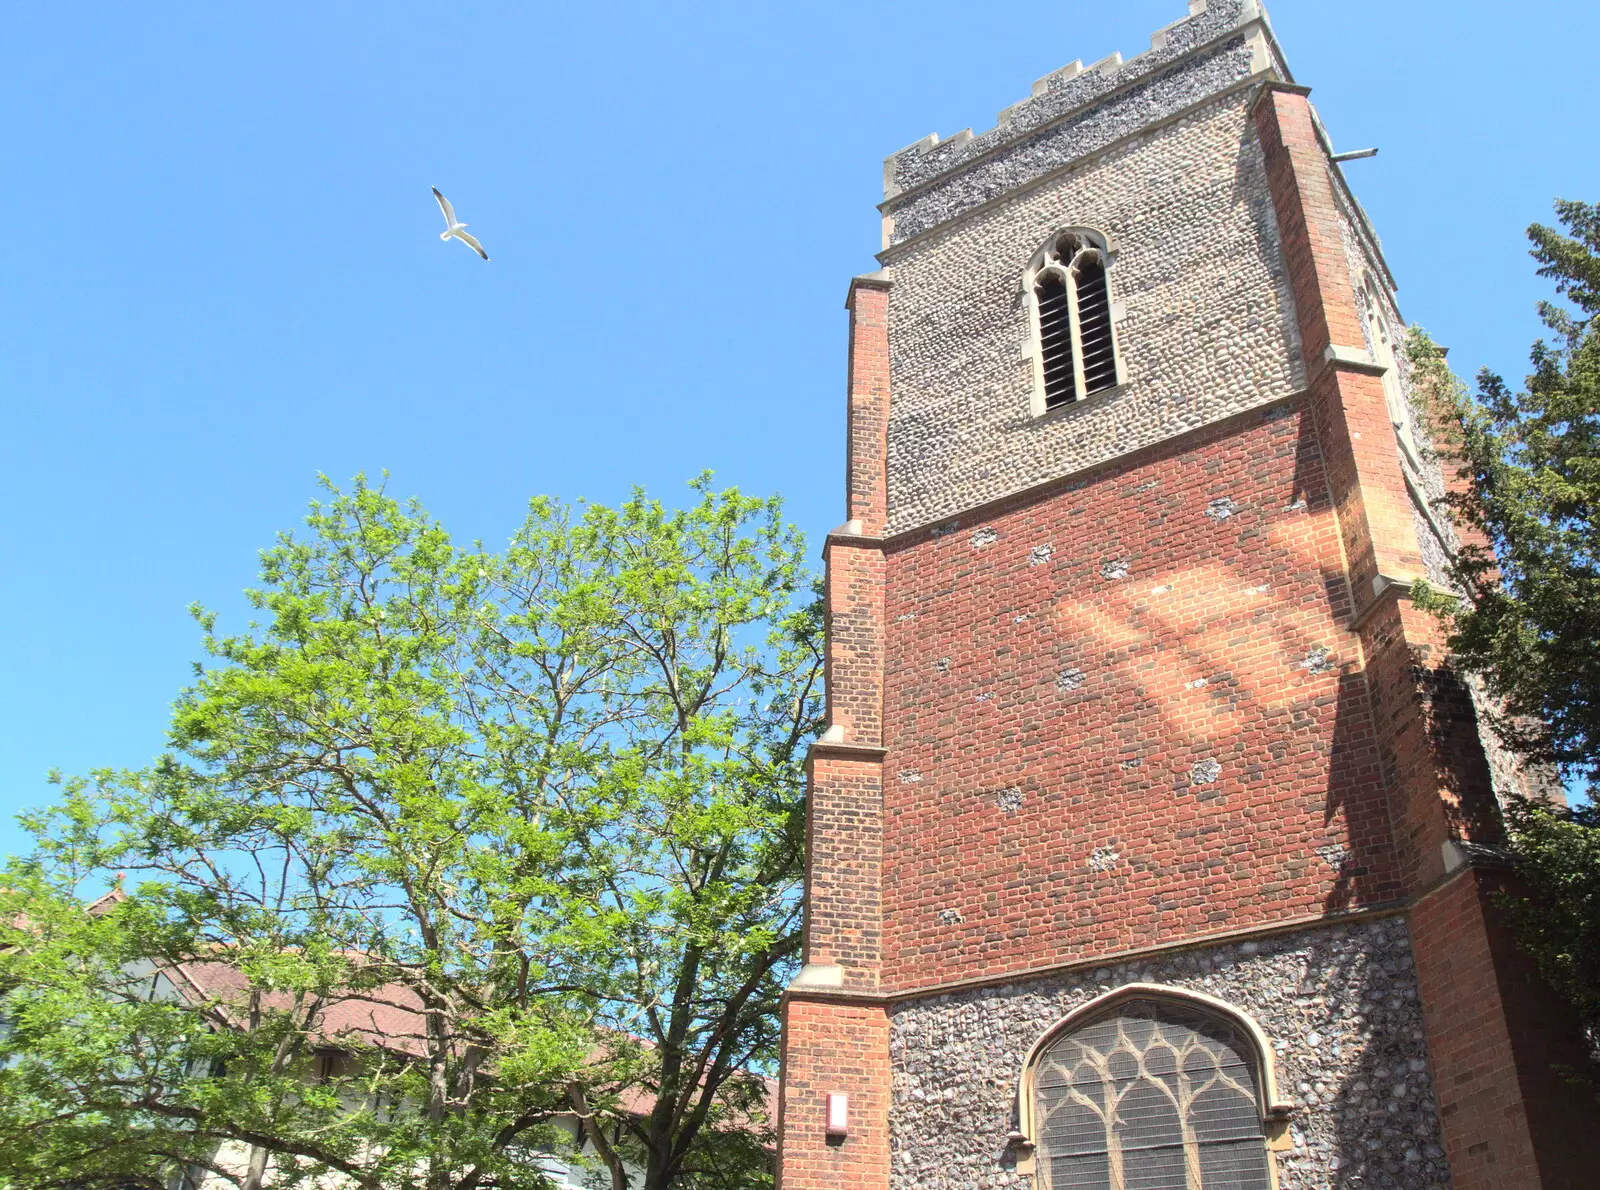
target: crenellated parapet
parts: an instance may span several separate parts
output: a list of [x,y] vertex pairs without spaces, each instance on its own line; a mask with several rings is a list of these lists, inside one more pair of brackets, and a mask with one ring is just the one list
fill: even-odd
[[1001,111],[995,127],[976,135],[968,128],[946,139],[932,134],[886,158],[884,169],[885,250],[898,245],[974,208],[1139,133],[1233,87],[1264,78],[1291,79],[1258,0],[1191,0],[1189,15],[1153,34],[1150,49],[1128,60],[1116,52],[1086,67],[1078,60],[1034,82],[1030,97]]

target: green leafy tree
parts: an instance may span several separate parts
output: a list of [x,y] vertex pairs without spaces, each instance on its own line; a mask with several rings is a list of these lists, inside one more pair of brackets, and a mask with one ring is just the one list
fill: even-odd
[[1534,957],[1545,980],[1574,1007],[1590,1041],[1590,1067],[1572,1074],[1587,1078],[1600,1093],[1600,814],[1592,803],[1568,809],[1519,797],[1507,807],[1508,825],[1518,853],[1518,892],[1502,898],[1519,943]]
[[1540,269],[1577,308],[1577,314],[1547,301],[1539,311],[1556,340],[1535,343],[1525,391],[1514,394],[1501,377],[1483,370],[1474,397],[1450,374],[1440,350],[1421,332],[1413,332],[1407,350],[1425,399],[1441,414],[1442,452],[1464,480],[1446,500],[1456,521],[1481,535],[1456,553],[1449,576],[1462,602],[1443,592],[1423,592],[1423,603],[1449,616],[1451,653],[1460,667],[1481,676],[1500,707],[1494,722],[1503,739],[1536,760],[1554,762],[1585,785],[1595,782],[1600,762],[1600,339],[1594,319],[1600,311],[1600,207],[1562,201],[1556,208],[1571,237],[1537,224],[1528,231]]
[[[692,506],[672,512],[638,492],[621,506],[575,509],[540,498],[505,551],[458,547],[424,510],[358,478],[263,555],[255,625],[229,636],[198,609],[209,659],[175,705],[169,752],[148,769],[66,780],[59,805],[31,817],[38,847],[0,878],[0,1186],[157,1187],[184,1170],[250,1189],[314,1184],[329,1173],[367,1190],[545,1187],[538,1159],[577,1118],[617,1190],[642,1168],[642,1190],[759,1186],[766,1177],[764,1080],[774,1056],[776,1003],[798,951],[804,802],[801,754],[820,717],[820,618],[798,535],[781,520],[779,504],[696,483]],[[82,894],[116,880],[121,891],[89,907]]]
[[[1600,320],[1600,207],[1564,200],[1555,206],[1563,230],[1535,224],[1528,233],[1539,270],[1573,306],[1542,302],[1539,313],[1554,338],[1536,342],[1524,391],[1515,393],[1497,374],[1484,370],[1472,395],[1451,374],[1438,347],[1419,331],[1411,334],[1407,354],[1421,393],[1436,416],[1440,453],[1461,479],[1446,501],[1457,523],[1472,529],[1449,569],[1453,593],[1419,586],[1417,601],[1443,617],[1455,665],[1479,677],[1491,696],[1484,710],[1501,739],[1536,764],[1554,765],[1574,791],[1592,796],[1600,777]],[[1508,806],[1507,825],[1520,857],[1520,894],[1509,902],[1520,937],[1547,977],[1578,1009],[1593,1039],[1600,1040],[1600,820],[1592,809],[1569,810],[1554,801],[1522,798]]]

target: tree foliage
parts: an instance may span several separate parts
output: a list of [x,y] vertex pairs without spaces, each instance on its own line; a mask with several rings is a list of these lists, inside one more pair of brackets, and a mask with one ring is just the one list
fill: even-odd
[[[1528,232],[1538,270],[1574,308],[1541,302],[1539,314],[1554,338],[1534,343],[1525,390],[1514,393],[1501,377],[1484,369],[1472,395],[1449,372],[1440,349],[1419,331],[1412,334],[1407,355],[1441,432],[1441,452],[1463,481],[1446,500],[1456,521],[1475,531],[1455,556],[1449,574],[1454,593],[1418,586],[1417,601],[1445,619],[1454,664],[1480,677],[1491,697],[1484,711],[1498,735],[1532,762],[1555,765],[1571,787],[1592,797],[1600,780],[1600,320],[1600,206],[1564,201],[1555,205],[1563,231],[1535,224]],[[1535,957],[1545,978],[1576,1007],[1594,1042],[1600,1042],[1600,820],[1592,806],[1571,810],[1549,800],[1515,798],[1507,808],[1507,826],[1519,858],[1518,894],[1506,899],[1521,943]]]
[[[1600,812],[1591,804],[1564,810],[1524,798],[1514,800],[1508,808],[1509,826],[1518,852],[1517,893],[1503,898],[1519,943],[1534,957],[1545,980],[1575,1008],[1591,1042],[1591,1057],[1600,1057]],[[1593,1066],[1586,1072],[1600,1091],[1600,1066]]]
[[1423,591],[1421,602],[1449,615],[1449,646],[1459,667],[1481,676],[1502,709],[1494,721],[1503,739],[1536,760],[1554,762],[1585,785],[1595,782],[1600,758],[1600,326],[1600,207],[1564,201],[1556,209],[1570,236],[1537,224],[1528,230],[1539,269],[1578,309],[1574,312],[1547,301],[1539,309],[1555,340],[1536,342],[1525,390],[1514,394],[1502,378],[1485,369],[1472,396],[1451,376],[1440,351],[1421,333],[1413,333],[1407,350],[1423,393],[1442,415],[1443,451],[1465,481],[1447,500],[1456,521],[1482,534],[1482,544],[1469,539],[1453,560],[1449,579],[1463,599],[1460,607],[1445,593]]
[[[559,1119],[579,1116],[618,1188],[624,1159],[645,1168],[644,1188],[758,1186],[764,1175],[762,1070],[774,1059],[776,1002],[798,950],[803,827],[802,752],[820,714],[820,622],[798,535],[781,521],[779,504],[696,483],[692,506],[672,512],[640,493],[614,509],[537,499],[506,550],[459,547],[426,511],[362,480],[312,506],[304,535],[286,535],[262,556],[260,588],[248,594],[261,622],[232,635],[198,609],[208,659],[175,706],[168,753],[142,772],[103,771],[64,782],[59,805],[31,817],[38,848],[4,874],[0,903],[0,1186],[159,1187],[182,1166],[254,1188],[309,1184],[331,1171],[368,1190],[545,1186],[533,1155],[557,1144]],[[84,892],[118,880],[123,890],[88,912]]]

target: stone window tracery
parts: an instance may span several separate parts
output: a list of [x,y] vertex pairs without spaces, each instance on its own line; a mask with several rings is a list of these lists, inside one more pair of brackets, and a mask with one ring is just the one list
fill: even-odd
[[1031,1132],[1039,1190],[1272,1190],[1258,1059],[1259,1041],[1236,1023],[1187,1001],[1140,996],[1125,999],[1057,1033],[1037,1052],[1031,1072]]
[[1035,348],[1036,412],[1059,408],[1122,383],[1122,369],[1116,342],[1109,286],[1109,252],[1103,236],[1083,228],[1057,232],[1035,256],[1028,269],[1026,289],[1031,301]]

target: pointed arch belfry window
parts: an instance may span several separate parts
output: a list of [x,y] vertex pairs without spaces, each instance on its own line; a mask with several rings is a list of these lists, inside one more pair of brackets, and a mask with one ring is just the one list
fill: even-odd
[[1031,1055],[1023,1077],[1019,1136],[1030,1145],[1038,1190],[1270,1190],[1274,1186],[1267,1135],[1286,1118],[1288,1106],[1277,1102],[1269,1047],[1254,1024],[1210,998],[1173,989],[1139,986],[1122,989],[1076,1012],[1045,1035]]
[[1109,282],[1110,255],[1104,236],[1084,228],[1058,232],[1033,256],[1026,278],[1026,291],[1030,299],[1035,346],[1036,413],[1058,408],[1122,383],[1122,368],[1116,342]]

